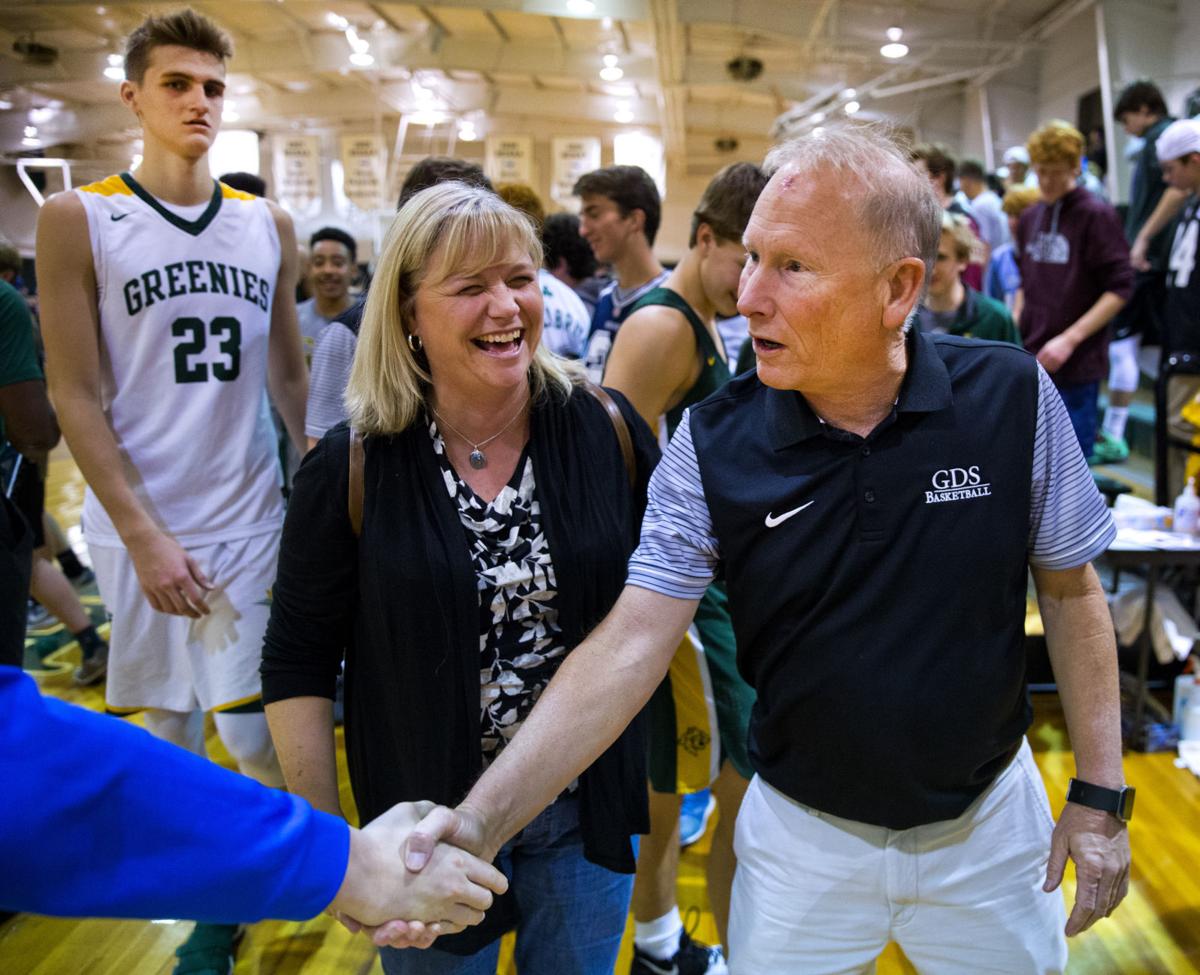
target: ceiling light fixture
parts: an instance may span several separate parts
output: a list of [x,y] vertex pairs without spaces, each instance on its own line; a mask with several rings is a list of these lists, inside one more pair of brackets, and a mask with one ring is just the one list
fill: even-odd
[[603,66],[598,74],[602,81],[613,82],[620,80],[624,74],[623,70],[619,66],[619,59],[617,55],[613,53],[607,53],[602,56]]
[[844,110],[847,115],[851,115],[855,114],[860,110],[861,106],[859,102],[854,100],[845,103]]
[[595,3],[591,0],[567,0],[567,8],[569,12],[578,16],[586,16],[592,14],[595,9]]
[[27,137],[22,138],[22,144],[28,147],[38,147],[42,144],[39,139],[35,137]]
[[478,137],[474,122],[469,119],[464,119],[459,121],[458,136],[459,140],[467,142],[475,141]]
[[0,99],[0,111],[7,111],[13,109],[13,103],[7,99]]
[[813,129],[811,135],[820,137],[825,131],[823,127],[818,126]]
[[842,91],[841,96],[844,99],[852,100],[858,96],[855,88],[847,88]]
[[350,26],[348,20],[344,17],[331,11],[326,14],[325,20],[328,24],[338,30],[344,31]]
[[226,100],[223,106],[222,113],[222,122],[235,122],[240,120],[240,115],[237,111],[235,102]]
[[811,121],[815,123],[819,123],[823,122],[826,118],[826,113],[822,112],[816,112],[811,116]]
[[23,132],[25,137],[36,137],[38,133],[36,126],[30,125],[26,125]]
[[894,60],[902,58],[908,54],[909,50],[908,46],[900,42],[904,31],[897,26],[887,28],[886,35],[889,42],[880,48],[880,53],[883,57]]
[[357,67],[368,67],[374,64],[375,58],[367,51],[354,51],[349,56],[349,60],[351,64]]
[[629,103],[625,102],[620,102],[614,114],[614,120],[619,123],[624,124],[630,123],[635,119]]
[[123,70],[124,59],[122,55],[117,53],[110,53],[107,57],[107,66],[103,72],[104,76],[115,81],[119,81],[124,79],[124,68]]

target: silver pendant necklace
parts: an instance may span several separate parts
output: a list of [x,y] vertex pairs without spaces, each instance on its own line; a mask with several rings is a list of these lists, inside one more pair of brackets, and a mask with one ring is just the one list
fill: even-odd
[[518,418],[523,414],[528,403],[527,401],[520,409],[499,431],[486,439],[477,443],[468,437],[451,424],[435,408],[431,407],[434,414],[445,426],[473,448],[468,458],[470,464],[473,469],[480,470],[487,466],[487,459],[482,449],[507,431]]

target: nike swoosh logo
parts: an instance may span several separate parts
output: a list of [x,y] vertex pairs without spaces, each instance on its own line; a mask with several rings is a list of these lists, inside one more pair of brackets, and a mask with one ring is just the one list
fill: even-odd
[[119,215],[114,214],[110,215],[110,221],[117,222],[132,214],[127,212]]
[[810,506],[814,501],[809,502],[782,514],[778,516],[773,516],[769,512],[765,519],[765,525],[769,528],[773,528],[784,522],[796,514]]

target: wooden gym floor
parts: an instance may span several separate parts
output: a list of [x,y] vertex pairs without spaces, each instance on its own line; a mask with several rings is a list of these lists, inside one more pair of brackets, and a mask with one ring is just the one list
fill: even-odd
[[[1125,765],[1128,780],[1138,791],[1136,816],[1130,828],[1134,857],[1130,895],[1115,915],[1072,941],[1069,971],[1078,975],[1179,975],[1200,974],[1200,779],[1174,766],[1174,753],[1143,754],[1128,752]],[[58,975],[81,972],[91,975],[165,975],[171,971],[173,950],[191,930],[189,922],[165,920],[152,922],[54,919],[21,914],[0,926],[0,972],[4,975]],[[370,943],[352,936],[323,915],[306,923],[266,922],[250,927],[240,949],[235,972],[239,975],[324,975],[381,972]],[[1035,695],[1035,719],[1029,737],[1056,813],[1075,765],[1057,697]],[[710,834],[683,853],[678,898],[682,911],[699,915],[695,935],[702,941],[717,940],[704,889],[704,866]],[[77,525],[83,482],[64,448],[58,448],[52,461],[46,502],[65,527]],[[79,649],[72,643],[48,658],[38,676],[44,692],[99,711],[104,706],[101,689],[75,689],[70,682],[70,670]],[[878,966],[879,975],[914,972],[894,944],[887,949]],[[353,809],[338,730],[340,782],[344,808]],[[209,722],[208,747],[214,760],[231,765]],[[633,924],[629,925],[617,972],[628,972]],[[514,972],[509,949],[501,955],[500,975]],[[1069,872],[1064,895],[1073,897],[1073,874]]]

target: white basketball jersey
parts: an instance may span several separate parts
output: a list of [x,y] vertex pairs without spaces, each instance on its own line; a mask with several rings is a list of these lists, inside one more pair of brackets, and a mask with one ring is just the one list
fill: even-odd
[[[86,209],[97,282],[102,402],[124,462],[126,478],[151,517],[182,544],[196,546],[247,537],[278,529],[282,519],[281,470],[266,394],[270,317],[280,259],[280,245],[274,221],[265,201],[215,182],[211,201],[195,220],[188,220],[161,204],[126,172],[76,190]],[[90,489],[84,494],[83,525],[89,540],[106,545],[122,544],[108,515]]]

